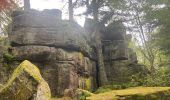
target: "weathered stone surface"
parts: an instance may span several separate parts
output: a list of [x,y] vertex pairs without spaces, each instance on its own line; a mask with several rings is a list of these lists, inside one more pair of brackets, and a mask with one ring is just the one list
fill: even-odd
[[[95,76],[96,72],[92,72],[96,70],[95,66],[95,62],[91,61],[80,52],[73,51],[69,51],[62,49],[58,48],[57,50],[56,48],[56,61],[48,63],[45,65],[42,66],[49,66],[47,67],[43,67],[42,72],[42,74],[46,81],[48,82],[52,92],[52,96],[59,95],[64,95],[65,88],[66,89],[74,89],[78,88],[87,89],[87,87],[91,89],[89,90],[94,90],[96,87],[97,86],[92,84],[96,83]],[[87,83],[86,81],[87,79],[91,79],[89,81],[90,86],[87,86],[86,83]],[[84,84],[83,86],[80,84]],[[95,77],[92,76],[94,75]],[[85,81],[82,81],[83,80]]]
[[[59,48],[50,47],[46,46],[28,45],[24,45],[26,46],[21,46],[13,47],[15,51],[15,58],[20,61],[21,60],[27,59],[34,62],[38,65],[42,72],[43,77],[48,83],[50,87],[52,92],[52,96],[60,95],[64,95],[65,88],[66,89],[75,89],[79,87],[80,88],[86,89],[93,90],[96,88],[96,85],[93,85],[94,83],[96,84],[95,75],[96,73],[92,71],[96,70],[95,65],[96,67],[95,62],[91,61],[90,59],[86,57],[80,52],[79,52],[72,50],[66,50]],[[81,87],[79,84],[80,76],[85,80],[83,84],[85,84],[85,87]],[[89,86],[86,85],[86,80],[88,80]],[[86,78],[90,76],[92,78]],[[92,76],[94,75],[95,77]]]
[[54,97],[58,95],[61,95],[59,94],[58,93],[58,89],[57,91],[58,87],[58,76],[59,78],[58,74],[58,70],[57,63],[55,62],[49,62],[46,64],[39,64],[40,67],[42,67],[44,68],[41,68],[41,72],[43,77],[47,82],[51,90],[51,94],[53,98]]
[[58,76],[59,76],[58,79],[58,87],[57,91],[58,89],[58,94],[64,94],[64,90],[67,89],[77,89],[78,87],[78,74],[75,72],[76,70],[74,66],[70,64],[58,64],[58,73],[59,71]]
[[[52,29],[48,28],[50,29],[40,28],[23,28],[13,32],[13,34],[11,36],[11,41],[19,45],[20,44],[30,45],[32,44],[37,45],[35,44],[40,45],[55,45],[59,44],[59,46],[65,43],[75,43],[76,46],[76,43],[80,42],[84,43],[86,42],[77,30],[77,32],[69,29],[68,25],[67,24],[64,28],[64,24],[62,28],[63,29],[56,28],[58,29]],[[81,40],[82,39],[84,40]]]
[[48,65],[45,65],[49,67],[45,67],[42,71],[42,74],[45,80],[48,82],[52,92],[52,96],[55,97],[56,95],[60,96],[64,95],[65,88],[66,89],[74,89],[78,88],[78,76],[76,68],[75,70],[75,66],[74,64],[70,64],[66,62],[64,63],[55,63],[55,62],[52,64],[46,64]]
[[41,12],[39,11],[34,10],[26,11],[14,11],[12,15],[13,19],[12,30],[14,30],[20,27],[55,27],[60,19],[61,19],[61,11],[56,9],[52,9],[54,10],[45,10]]
[[136,54],[133,50],[133,49],[127,47],[126,41],[124,40],[118,40],[114,41],[108,40],[103,42],[104,43],[103,50],[104,52],[105,68],[108,80],[111,82],[109,83],[125,83],[130,81],[131,80],[131,76],[135,74],[140,73],[146,72],[147,75],[147,69],[142,66],[138,64],[137,63],[137,58]]
[[97,74],[96,70],[97,72],[96,67],[96,63],[95,62],[90,60],[89,58],[85,57],[85,64],[84,65],[85,69],[84,76],[83,74],[80,78],[79,76],[79,88],[87,90],[92,91],[96,90],[97,86],[97,80],[96,82],[97,78],[96,80],[97,76],[95,75]]
[[91,49],[89,45],[88,45],[84,35],[85,35],[81,29],[78,28],[76,24],[72,24],[68,22],[64,23],[63,21],[57,28],[53,29],[47,28],[49,29],[43,28],[24,28],[18,29],[15,31],[12,32],[14,33],[9,36],[10,38],[11,44],[14,46],[31,45],[49,46],[52,47],[59,47],[63,48],[76,50],[78,51],[82,51],[84,54],[89,55],[90,55]]
[[27,12],[19,11],[14,12],[13,16],[12,31],[10,35],[9,35],[12,46],[31,45],[47,46],[54,47],[58,47],[76,50],[77,51],[81,51],[86,55],[90,56],[91,49],[89,45],[87,43],[89,42],[85,30],[79,25],[77,23],[64,20],[60,20],[55,16],[61,16],[60,11],[54,9],[52,10],[45,10],[40,12],[38,11],[31,10]]
[[51,93],[47,83],[44,80],[41,76],[41,75],[37,67],[32,64],[28,61],[25,61],[22,63],[16,68],[11,77],[5,85],[2,85],[4,86],[0,88],[0,100],[27,100],[31,99],[36,100],[49,100],[51,97]]
[[18,60],[25,60],[25,59],[36,62],[48,61],[52,61],[56,60],[55,57],[56,49],[54,47],[40,46],[21,46],[19,47],[14,47],[15,53],[15,58]]
[[[84,27],[86,31],[87,31],[90,36],[88,37],[90,37],[95,30],[94,31],[95,27],[95,21],[94,20],[90,18],[86,18],[85,20]],[[101,23],[97,25],[100,25],[98,26],[101,32],[103,32],[105,29],[105,25]],[[92,38],[92,37],[91,36],[91,38]]]
[[105,49],[103,49],[104,53],[103,51],[104,55],[104,60],[106,61],[110,61],[123,60],[127,60],[128,59],[128,55],[127,46],[126,46],[124,41],[122,40],[119,40],[115,41],[105,41],[104,44],[103,48]]
[[121,21],[115,21],[111,23],[107,26],[102,34],[102,39],[107,40],[113,40],[111,41],[116,40],[125,40],[126,31],[125,27]]

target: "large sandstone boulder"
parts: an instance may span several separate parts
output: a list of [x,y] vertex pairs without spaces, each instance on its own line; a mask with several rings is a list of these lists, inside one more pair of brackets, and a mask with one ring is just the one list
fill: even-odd
[[51,96],[51,94],[50,89],[48,85],[42,77],[40,73],[38,68],[34,65],[29,62],[29,61],[26,60],[20,64],[15,70],[11,76],[11,77],[6,84],[2,85],[1,84],[0,91],[0,100],[50,100]]

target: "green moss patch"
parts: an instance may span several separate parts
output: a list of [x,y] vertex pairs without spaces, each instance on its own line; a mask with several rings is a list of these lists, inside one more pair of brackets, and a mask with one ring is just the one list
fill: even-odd
[[167,100],[170,96],[170,87],[135,87],[137,88],[132,88],[121,90],[113,90],[109,92],[102,93],[93,95],[87,98],[89,100]]

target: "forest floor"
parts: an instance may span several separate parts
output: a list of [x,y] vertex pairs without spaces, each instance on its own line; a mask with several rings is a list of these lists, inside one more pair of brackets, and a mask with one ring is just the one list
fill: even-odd
[[89,97],[87,97],[87,100],[167,100],[167,98],[170,98],[170,87],[134,87],[136,88],[132,88],[120,90],[111,90],[113,91],[97,94],[95,94]]

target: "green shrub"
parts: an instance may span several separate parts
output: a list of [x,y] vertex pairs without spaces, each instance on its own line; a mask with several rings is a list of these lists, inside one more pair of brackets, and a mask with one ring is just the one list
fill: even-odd
[[166,67],[161,67],[160,69],[159,67],[159,71],[158,69],[154,74],[150,75],[146,75],[148,76],[144,79],[144,84],[143,82],[144,86],[170,86],[170,68]]
[[77,91],[78,95],[79,93],[78,100],[86,100],[86,97],[88,97],[94,94],[86,90],[78,89]]
[[129,83],[129,86],[127,87],[140,86],[147,86],[151,87],[158,86],[158,87],[163,86],[170,86],[170,68],[166,67],[160,67],[155,73],[149,74],[146,75],[142,77],[140,73],[138,74],[132,75],[131,80]]
[[103,86],[105,87],[100,87],[97,89],[98,90],[94,92],[96,93],[102,93],[107,92],[112,90],[111,87],[112,86]]
[[4,53],[3,56],[4,61],[7,63],[12,63],[14,60],[14,56],[13,55],[8,53]]

